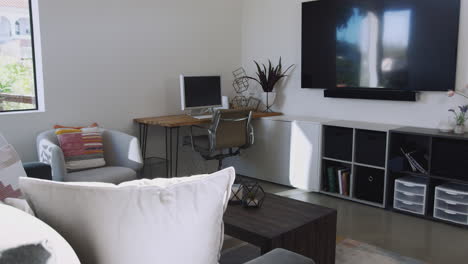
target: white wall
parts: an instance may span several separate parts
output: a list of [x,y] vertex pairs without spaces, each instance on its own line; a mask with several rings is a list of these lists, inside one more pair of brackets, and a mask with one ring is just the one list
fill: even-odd
[[[41,23],[45,85],[46,113],[0,115],[0,130],[18,150],[24,161],[36,160],[35,137],[39,132],[50,128],[56,123],[76,125],[97,122],[107,128],[116,129],[136,134],[137,130],[132,121],[135,117],[171,114],[179,111],[179,92],[177,75],[183,72],[189,74],[219,73],[223,75],[225,94],[231,93],[231,71],[242,64],[253,74],[253,59],[264,62],[268,57],[275,60],[282,55],[285,64],[295,63],[297,67],[278,95],[277,109],[287,114],[307,115],[408,125],[435,127],[441,119],[449,116],[447,109],[465,102],[461,99],[449,99],[442,93],[423,93],[420,101],[416,103],[338,99],[324,99],[322,90],[300,89],[301,33],[301,1],[297,0],[177,0],[126,0],[74,1],[40,0]],[[468,2],[464,0],[461,17],[458,82],[459,90],[468,82]],[[162,129],[153,129],[150,134],[154,144],[149,148],[150,155],[163,153]]]
[[[46,113],[0,115],[0,130],[18,151],[24,161],[36,160],[35,137],[41,131],[51,129],[54,124],[79,125],[97,122],[104,127],[138,134],[135,126],[132,118],[179,113],[180,107],[178,77],[179,73],[196,74],[222,74],[226,93],[231,90],[232,76],[231,71],[240,66],[240,34],[241,5],[240,1],[224,0],[98,0],[65,1],[61,0],[39,0],[42,37]],[[156,153],[163,153],[162,129],[151,131],[152,137],[158,145],[152,145],[151,150]]]
[[[301,89],[300,77],[301,73],[301,0],[243,0],[242,39],[242,63],[252,75],[254,71],[252,59],[264,62],[269,58],[276,60],[282,55],[285,67],[294,63],[297,67],[284,86],[280,87],[276,109],[287,114],[298,115],[308,115],[342,119],[428,127],[436,127],[441,119],[447,120],[449,114],[447,110],[459,104],[468,102],[460,98],[447,98],[443,92],[428,92],[422,93],[422,98],[416,103],[404,102],[340,99],[323,98],[323,90],[315,89]],[[457,88],[461,90],[468,82],[468,1],[462,0]],[[453,87],[441,87],[445,89],[453,89]],[[434,12],[434,19],[438,18]]]

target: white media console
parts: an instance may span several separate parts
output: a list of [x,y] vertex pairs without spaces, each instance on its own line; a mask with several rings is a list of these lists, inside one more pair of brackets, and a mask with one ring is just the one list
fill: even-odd
[[251,148],[245,151],[238,157],[227,159],[225,163],[228,166],[234,166],[238,174],[271,182],[316,192],[320,191],[321,159],[321,144],[322,124],[330,121],[330,119],[309,117],[287,116],[280,116],[278,117],[266,118],[253,121],[255,137],[255,143]]
[[[361,122],[334,120],[314,117],[284,116],[254,120],[255,141],[254,145],[239,156],[227,160],[226,165],[235,167],[238,174],[267,181],[310,191],[317,192],[380,207],[385,207],[385,190],[378,190],[378,198],[374,201],[365,195],[373,194],[362,188],[357,188],[357,182],[372,189],[385,189],[386,175],[386,155],[388,151],[388,131],[400,126]],[[338,166],[347,167],[350,172],[350,193],[346,195],[330,192],[327,182],[327,169],[331,166]],[[371,155],[369,163],[362,155],[367,153]],[[376,138],[383,137],[383,144],[377,144]],[[372,164],[372,158],[380,157],[377,164]],[[375,178],[376,181],[367,182],[366,178]],[[370,173],[376,177],[365,176]],[[374,187],[380,182],[380,187]],[[372,148],[366,150],[365,146]],[[358,157],[357,150],[361,153]]]

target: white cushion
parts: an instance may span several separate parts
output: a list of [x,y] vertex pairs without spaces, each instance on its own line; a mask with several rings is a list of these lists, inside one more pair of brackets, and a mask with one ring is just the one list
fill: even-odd
[[[0,203],[0,257],[0,263],[33,263],[56,264],[64,263],[71,264],[78,264],[80,263],[75,253],[68,243],[53,229],[38,219],[17,209]],[[34,246],[36,250],[28,250],[23,247]],[[22,254],[21,250],[27,250],[27,254]],[[41,261],[39,261],[38,256],[42,256]]]
[[105,183],[60,183],[27,178],[20,178],[20,186],[25,196],[34,209],[37,216],[60,232],[71,244],[83,263],[112,264],[127,264],[131,263],[146,264],[212,264],[218,262],[223,239],[223,215],[226,208],[232,184],[235,178],[235,172],[233,167],[210,175],[203,175],[184,178],[144,180],[123,183],[117,186]]
[[11,206],[24,212],[33,216],[35,216],[35,215],[32,209],[27,201],[23,199],[15,198],[7,198],[4,200],[4,204]]
[[137,175],[135,171],[129,168],[125,167],[118,167],[109,166],[105,167],[86,170],[70,173],[64,176],[64,182],[99,182],[117,184],[128,181],[132,181],[137,179]]

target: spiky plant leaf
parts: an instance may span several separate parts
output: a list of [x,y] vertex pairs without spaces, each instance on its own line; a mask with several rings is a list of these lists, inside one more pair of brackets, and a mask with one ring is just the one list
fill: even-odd
[[249,77],[251,76],[246,76],[245,78],[253,80],[260,84],[264,92],[272,92],[277,82],[286,77],[288,72],[294,65],[289,66],[285,71],[283,71],[282,64],[282,59],[280,56],[279,62],[277,66],[273,66],[272,62],[268,59],[268,67],[264,64],[260,65],[256,60],[254,62],[257,68],[257,78]]

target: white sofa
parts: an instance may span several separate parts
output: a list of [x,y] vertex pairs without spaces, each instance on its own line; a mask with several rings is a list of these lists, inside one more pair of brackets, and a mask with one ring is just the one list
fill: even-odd
[[[48,244],[55,257],[60,261],[43,263],[43,264],[62,263],[72,264],[79,263],[76,254],[83,264],[159,264],[214,264],[218,262],[223,241],[223,232],[224,226],[222,220],[231,191],[231,186],[236,175],[233,167],[210,175],[202,175],[183,178],[132,181],[118,185],[103,183],[66,183],[27,178],[20,178],[21,189],[38,218],[47,223],[50,227],[34,217],[5,206],[0,206],[0,219],[6,219],[6,224],[0,228],[0,237],[15,237],[11,240],[0,240],[0,263],[2,263],[2,253],[12,248],[1,243],[6,241],[10,244],[20,245],[23,238],[29,241],[60,241]],[[288,251],[277,249],[249,263],[256,264],[314,264],[311,260]],[[45,234],[52,239],[36,239],[34,233]],[[52,228],[59,232],[70,244],[64,241]],[[33,238],[28,237],[33,233]]]

